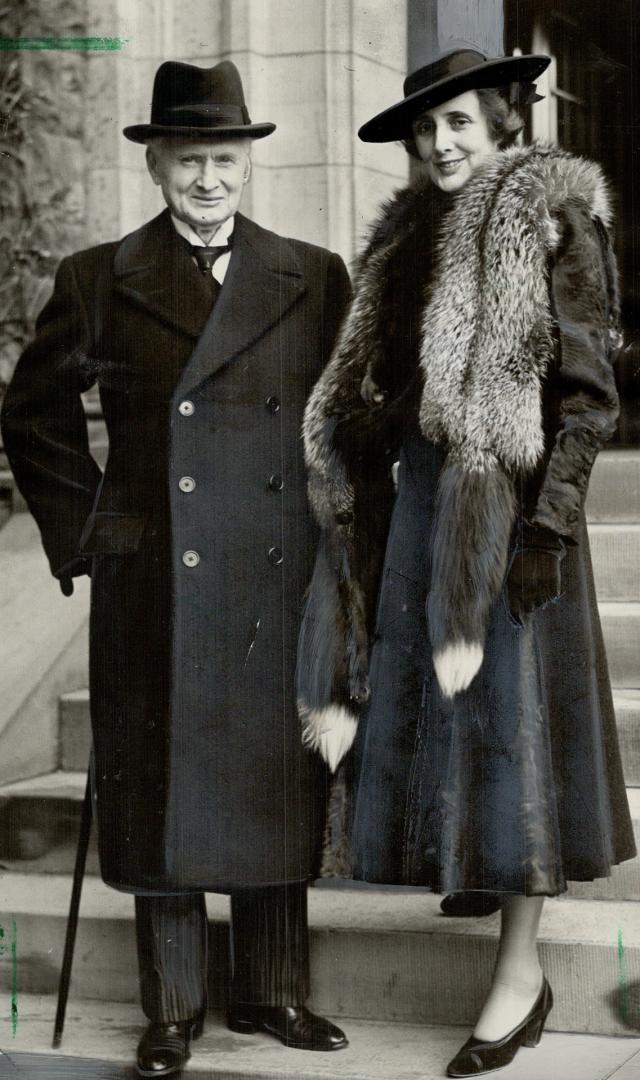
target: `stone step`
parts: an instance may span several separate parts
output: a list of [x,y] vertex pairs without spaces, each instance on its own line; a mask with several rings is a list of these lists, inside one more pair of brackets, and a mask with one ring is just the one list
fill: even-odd
[[640,687],[640,602],[604,602],[599,604],[599,609],[606,650],[611,683],[615,688],[632,689]]
[[89,692],[87,688],[61,695],[59,704],[60,744],[60,767],[65,770],[86,770],[92,742],[90,720]]
[[[84,772],[68,772],[60,771],[16,782],[0,787],[0,867],[10,870],[16,869],[36,873],[73,873],[80,820],[80,811],[86,783],[86,768]],[[95,827],[92,832],[86,871],[91,874],[99,873]]]
[[58,702],[61,693],[88,685],[87,626],[89,606],[89,578],[77,578],[73,597],[64,597],[57,582],[52,578],[35,521],[28,513],[15,513],[0,531],[0,784],[47,772],[57,767],[59,748]]
[[640,524],[608,524],[590,524],[589,529],[590,546],[597,594],[599,601],[640,601]]
[[634,448],[609,450],[601,452],[596,459],[590,479],[586,504],[587,519],[592,522],[600,522],[637,523],[640,518],[640,450]]
[[[442,1080],[447,1064],[467,1034],[455,1026],[394,1024],[350,1019],[343,1023],[351,1045],[338,1053],[326,1054],[289,1050],[267,1035],[241,1036],[228,1031],[221,1014],[209,1013],[202,1038],[192,1045],[193,1054],[185,1073],[191,1080],[388,1080]],[[40,1080],[129,1080],[135,1047],[146,1020],[136,1006],[71,999],[61,1049],[53,1054],[50,1047],[55,1009],[54,997],[24,994],[18,998],[19,1020],[14,1038],[6,1010],[0,1021],[0,1037],[6,1053],[0,1055],[0,1076],[12,1077],[11,1065],[15,1065],[17,1077]],[[640,1071],[640,1050],[637,1038],[563,1034],[548,1031],[534,1053],[524,1048],[513,1064],[501,1073],[505,1080],[601,1080],[631,1080],[634,1069]],[[9,1068],[6,1074],[2,1072],[3,1055]]]
[[[313,979],[311,1008],[326,1015],[392,1022],[472,1025],[489,986],[497,944],[499,916],[482,919],[447,919],[439,913],[439,898],[419,889],[339,888],[323,886],[310,890],[309,904]],[[549,1021],[550,1030],[625,1036],[640,1028],[640,921],[635,903],[565,899],[546,903],[540,930],[540,956],[557,1000]],[[132,897],[107,888],[98,878],[85,880],[72,983],[72,995],[100,1001],[137,1002],[138,993]],[[69,876],[5,874],[0,883],[0,908],[6,935],[15,933],[18,962],[18,994],[52,994],[57,987],[70,889]],[[211,927],[211,1008],[224,1008],[228,929],[228,898],[210,893],[207,898]],[[0,960],[0,993],[10,991],[14,971],[7,950]]]
[[640,690],[629,689],[621,690],[614,691],[614,701],[616,712],[618,735],[625,777],[626,784],[630,786],[640,786]]

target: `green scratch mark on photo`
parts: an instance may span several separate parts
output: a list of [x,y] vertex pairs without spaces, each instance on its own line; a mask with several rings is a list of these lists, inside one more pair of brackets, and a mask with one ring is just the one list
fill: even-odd
[[17,38],[0,38],[0,51],[21,51],[25,50],[40,51],[50,50],[83,51],[118,51],[126,45],[128,40],[114,37],[21,37]]
[[11,923],[11,1028],[14,1040],[17,1029],[17,929],[14,918]]
[[[12,1034],[15,1039],[18,1023],[18,970],[17,947],[17,927],[15,917],[12,920],[12,930],[10,944],[11,966],[11,1018]],[[6,933],[4,927],[0,926],[0,957],[4,956],[7,950]]]

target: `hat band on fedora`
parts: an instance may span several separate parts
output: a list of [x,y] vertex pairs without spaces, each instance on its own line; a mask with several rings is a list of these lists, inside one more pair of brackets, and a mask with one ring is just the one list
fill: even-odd
[[175,126],[205,126],[210,127],[236,125],[234,126],[244,126],[251,123],[246,107],[234,105],[210,104],[191,104],[169,107],[157,111],[151,118],[152,124]]

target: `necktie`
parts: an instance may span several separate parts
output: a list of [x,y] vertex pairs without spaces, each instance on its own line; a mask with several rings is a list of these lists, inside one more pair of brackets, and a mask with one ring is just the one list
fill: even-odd
[[228,242],[226,245],[210,246],[189,245],[190,252],[194,259],[200,272],[200,277],[212,304],[216,302],[220,289],[220,285],[212,274],[212,268],[217,258],[231,250],[231,246]]
[[231,244],[227,243],[226,245],[212,246],[211,247],[205,246],[191,245],[191,254],[195,259],[199,270],[204,274],[208,274],[212,277],[212,268],[216,260],[221,256],[231,251]]

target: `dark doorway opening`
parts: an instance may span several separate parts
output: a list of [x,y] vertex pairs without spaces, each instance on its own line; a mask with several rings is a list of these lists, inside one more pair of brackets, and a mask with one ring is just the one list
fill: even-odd
[[620,268],[625,345],[616,365],[622,404],[617,443],[629,445],[640,441],[640,68],[637,61],[640,42],[640,10],[637,0],[514,0],[505,0],[505,43],[507,53],[514,50],[550,52],[554,60],[545,89],[546,99],[536,107],[533,134],[546,134],[568,150],[598,160],[610,180],[616,208],[615,244]]

